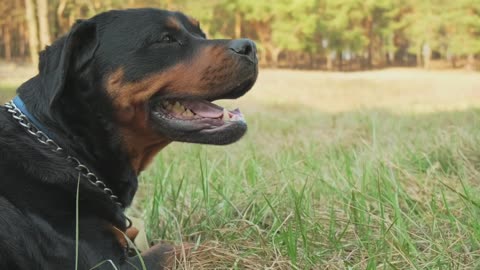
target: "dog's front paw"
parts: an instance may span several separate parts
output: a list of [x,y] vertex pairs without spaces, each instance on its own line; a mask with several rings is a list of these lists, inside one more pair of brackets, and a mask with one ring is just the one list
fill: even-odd
[[150,249],[143,253],[143,257],[149,261],[155,261],[154,265],[158,267],[154,269],[158,269],[167,270],[176,269],[178,265],[184,264],[188,259],[195,245],[191,244],[172,245],[163,243],[159,243],[151,247]]

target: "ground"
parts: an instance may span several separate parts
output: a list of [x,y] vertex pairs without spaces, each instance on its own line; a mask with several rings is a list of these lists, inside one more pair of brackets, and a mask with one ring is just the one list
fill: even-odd
[[[180,269],[480,269],[480,200],[477,195],[480,190],[480,74],[460,71],[426,71],[411,69],[393,69],[389,70],[345,74],[302,71],[262,70],[257,86],[239,101],[220,102],[231,108],[239,106],[249,122],[249,133],[239,142],[227,147],[205,146],[176,143],[163,150],[151,168],[142,175],[139,193],[130,213],[146,220],[148,237],[152,240],[166,239],[175,243],[188,242],[198,245],[190,261],[181,263]],[[0,68],[0,95],[7,99],[17,84],[34,71],[24,67],[12,74],[11,68]]]

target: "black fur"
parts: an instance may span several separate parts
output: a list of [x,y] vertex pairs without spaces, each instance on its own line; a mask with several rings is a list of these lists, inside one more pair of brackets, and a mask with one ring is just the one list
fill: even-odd
[[[66,36],[61,38],[40,54],[39,74],[23,84],[18,90],[18,95],[22,98],[30,112],[54,134],[57,142],[70,154],[79,158],[109,186],[125,206],[130,205],[137,188],[137,175],[130,163],[117,127],[114,123],[114,107],[104,88],[104,77],[120,67],[124,68],[126,81],[136,82],[149,74],[161,71],[181,61],[187,61],[196,50],[196,44],[191,43],[183,47],[173,48],[153,58],[144,48],[155,46],[155,40],[162,33],[165,20],[168,16],[174,16],[183,22],[189,33],[196,37],[195,42],[200,43],[205,42],[205,36],[197,26],[190,24],[184,14],[150,9],[113,11],[101,14],[91,19],[77,22]],[[74,269],[75,261],[76,190],[79,174],[65,159],[38,142],[21,127],[4,108],[0,108],[0,269]],[[132,264],[141,269],[137,258],[129,258],[111,231],[111,225],[125,231],[126,221],[122,210],[116,206],[100,191],[82,178],[80,182],[79,233],[79,269],[89,269],[106,260],[110,260],[120,269],[135,269]],[[156,248],[144,256],[148,269],[161,269],[162,253]],[[105,263],[100,269],[114,269]]]

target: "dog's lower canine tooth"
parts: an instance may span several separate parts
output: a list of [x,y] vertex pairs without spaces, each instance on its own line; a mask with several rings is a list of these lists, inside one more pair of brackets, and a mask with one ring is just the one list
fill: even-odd
[[224,108],[223,115],[223,120],[226,121],[230,120],[230,118],[228,110]]
[[186,110],[183,114],[183,115],[191,117],[194,116],[193,112],[188,109],[186,109]]

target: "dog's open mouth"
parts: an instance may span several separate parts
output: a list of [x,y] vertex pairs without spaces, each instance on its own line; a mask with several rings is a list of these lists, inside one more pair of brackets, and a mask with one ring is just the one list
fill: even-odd
[[155,109],[155,114],[161,117],[165,117],[175,119],[189,121],[199,121],[203,120],[212,123],[212,126],[221,125],[229,121],[246,121],[238,108],[232,111],[227,110],[227,109],[205,100],[165,100],[156,105]]
[[153,124],[157,131],[175,141],[214,144],[227,144],[235,142],[243,136],[246,131],[247,127],[245,119],[239,109],[229,110],[206,100],[198,99],[160,99],[153,102],[151,108],[151,113]]

